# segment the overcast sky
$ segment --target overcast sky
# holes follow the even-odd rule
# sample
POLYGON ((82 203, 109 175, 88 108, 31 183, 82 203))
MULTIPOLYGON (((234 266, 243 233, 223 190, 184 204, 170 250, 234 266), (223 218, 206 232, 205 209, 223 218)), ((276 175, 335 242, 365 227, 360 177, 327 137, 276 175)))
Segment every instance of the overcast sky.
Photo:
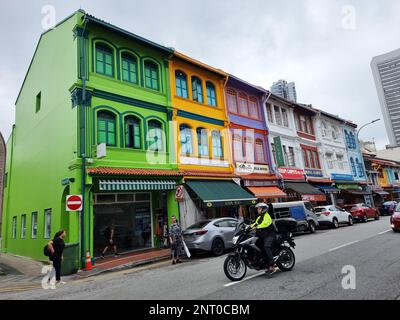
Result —
MULTIPOLYGON (((299 102, 308 103, 361 125, 374 119, 382 117, 369 63, 373 56, 399 48, 400 14, 400 0, 364 0, 284 0, 280 1, 264 0, 174 0, 80 1, 0 0, 0 35, 2 42, 0 53, 0 130, 7 140, 14 122, 14 104, 40 35, 44 30, 42 26, 42 8, 46 5, 54 5, 57 22, 80 8, 104 20, 164 45, 172 47, 188 55, 268 89, 273 82, 282 78, 296 83, 299 102)), ((359 137, 365 140, 375 139, 379 148, 383 148, 388 142, 383 120, 363 130, 359 137)))

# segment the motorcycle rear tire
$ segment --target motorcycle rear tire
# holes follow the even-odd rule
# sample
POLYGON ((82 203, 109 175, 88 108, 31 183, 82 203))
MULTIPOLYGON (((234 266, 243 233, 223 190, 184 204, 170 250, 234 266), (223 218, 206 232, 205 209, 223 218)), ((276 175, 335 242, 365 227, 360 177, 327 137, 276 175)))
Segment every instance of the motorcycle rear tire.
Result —
POLYGON ((284 272, 290 271, 294 268, 295 264, 295 255, 291 248, 286 247, 284 248, 283 248, 281 252, 284 250, 285 251, 291 256, 292 263, 288 266, 285 266, 279 259, 276 263, 279 269, 284 272))

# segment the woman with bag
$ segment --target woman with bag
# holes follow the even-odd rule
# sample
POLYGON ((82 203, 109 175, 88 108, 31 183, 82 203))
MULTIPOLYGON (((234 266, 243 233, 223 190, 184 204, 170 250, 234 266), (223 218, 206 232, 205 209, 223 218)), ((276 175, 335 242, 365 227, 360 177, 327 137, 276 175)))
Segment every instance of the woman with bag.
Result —
MULTIPOLYGON (((63 257, 63 251, 65 247, 64 236, 65 238, 66 234, 65 230, 60 230, 62 231, 57 232, 54 237, 53 240, 48 243, 49 248, 51 253, 50 258, 50 259, 53 263, 54 271, 55 269, 56 281, 56 285, 65 284, 65 282, 61 281, 61 268, 63 257)), ((49 278, 49 283, 51 280, 52 275, 52 271, 49 278)))
POLYGON ((179 225, 176 217, 172 215, 172 223, 169 229, 169 238, 171 245, 172 260, 172 264, 179 263, 181 263, 180 257, 182 254, 183 241, 182 232, 180 225, 179 225))

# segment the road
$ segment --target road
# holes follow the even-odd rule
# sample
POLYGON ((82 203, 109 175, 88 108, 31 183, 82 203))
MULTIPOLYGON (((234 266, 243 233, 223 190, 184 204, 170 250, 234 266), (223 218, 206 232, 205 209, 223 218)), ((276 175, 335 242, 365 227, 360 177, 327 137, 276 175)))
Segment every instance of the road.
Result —
POLYGON ((270 279, 262 272, 249 270, 245 279, 237 283, 230 282, 225 276, 222 268, 225 257, 206 257, 196 258, 179 265, 171 265, 165 262, 153 266, 97 276, 92 278, 70 282, 56 290, 45 290, 41 289, 11 293, 0 293, 0 299, 151 299, 217 299, 332 299, 400 299, 400 234, 390 231, 389 217, 381 217, 380 221, 371 221, 365 224, 356 224, 350 227, 346 226, 335 230, 325 229, 311 235, 307 234, 296 236, 295 241, 297 245, 295 252, 297 261, 295 268, 289 273, 278 272, 270 279), (355 289, 343 290, 342 283, 343 276, 342 268, 349 265, 355 267, 355 289))

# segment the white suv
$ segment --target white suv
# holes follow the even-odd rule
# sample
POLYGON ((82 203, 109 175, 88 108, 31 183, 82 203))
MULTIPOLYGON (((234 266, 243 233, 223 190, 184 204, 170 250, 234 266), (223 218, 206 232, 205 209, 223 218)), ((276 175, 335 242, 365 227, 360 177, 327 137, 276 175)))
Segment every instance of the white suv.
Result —
POLYGON ((331 205, 326 206, 320 206, 315 208, 315 212, 318 218, 319 225, 327 225, 333 228, 338 228, 342 224, 353 225, 353 218, 351 214, 343 209, 337 206, 331 205))

